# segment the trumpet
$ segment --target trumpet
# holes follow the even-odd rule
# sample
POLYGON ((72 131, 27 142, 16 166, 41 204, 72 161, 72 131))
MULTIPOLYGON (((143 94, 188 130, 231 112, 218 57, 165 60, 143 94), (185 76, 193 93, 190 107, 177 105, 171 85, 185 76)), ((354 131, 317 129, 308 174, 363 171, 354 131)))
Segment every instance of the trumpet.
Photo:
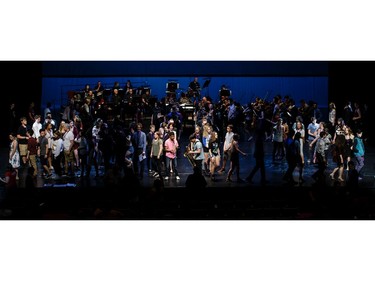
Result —
POLYGON ((194 162, 194 157, 193 155, 189 153, 191 149, 189 148, 191 147, 187 146, 186 147, 185 151, 183 155, 187 158, 189 162, 192 165, 193 169, 196 165, 195 160, 194 162))

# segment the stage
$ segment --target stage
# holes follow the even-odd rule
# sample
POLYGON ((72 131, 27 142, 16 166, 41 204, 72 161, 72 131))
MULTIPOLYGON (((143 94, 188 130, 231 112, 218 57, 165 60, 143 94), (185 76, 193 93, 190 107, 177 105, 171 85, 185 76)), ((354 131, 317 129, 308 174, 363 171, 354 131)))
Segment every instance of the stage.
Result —
MULTIPOLYGON (((260 185, 259 172, 255 176, 252 183, 237 183, 235 175, 232 176, 233 182, 226 182, 226 173, 216 175, 215 182, 206 176, 207 187, 190 190, 185 187, 185 182, 188 175, 192 173, 192 168, 180 148, 178 160, 179 181, 173 177, 163 181, 164 187, 160 188, 154 187, 154 179, 145 168, 143 179, 130 183, 128 179, 123 179, 122 174, 114 178, 105 176, 102 167, 100 177, 95 177, 94 168, 89 178, 80 178, 78 170, 76 178, 44 179, 40 176, 37 177, 37 187, 31 190, 25 187, 24 179, 26 175, 26 168, 20 169, 19 187, 6 194, 4 187, 1 187, 2 210, 0 216, 5 219, 197 219, 372 219, 375 215, 375 187, 374 183, 375 169, 375 148, 366 147, 364 176, 356 190, 347 188, 344 183, 329 180, 329 174, 336 165, 329 157, 325 185, 316 185, 311 176, 317 169, 316 164, 306 165, 304 172, 304 183, 290 186, 281 179, 287 168, 286 161, 272 163, 272 142, 265 142, 266 176, 268 182, 264 185, 260 185)), ((240 148, 249 155, 240 159, 240 177, 245 180, 255 163, 253 153, 254 141, 241 141, 240 148)), ((2 163, 6 162, 8 151, 4 147, 1 151, 2 163)), ((185 147, 187 139, 181 141, 181 147, 185 147)), ((296 170, 293 176, 297 182, 298 175, 296 170)), ((226 172, 230 167, 228 162, 226 172)))

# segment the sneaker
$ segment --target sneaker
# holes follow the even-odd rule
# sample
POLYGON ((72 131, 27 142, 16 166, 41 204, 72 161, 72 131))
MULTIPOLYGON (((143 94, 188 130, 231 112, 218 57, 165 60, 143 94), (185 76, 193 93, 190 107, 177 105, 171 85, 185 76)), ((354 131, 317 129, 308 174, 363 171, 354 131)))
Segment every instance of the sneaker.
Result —
POLYGON ((168 180, 170 178, 167 176, 163 179, 168 180))
POLYGON ((180 180, 180 177, 178 176, 175 177, 177 178, 175 179, 180 180))

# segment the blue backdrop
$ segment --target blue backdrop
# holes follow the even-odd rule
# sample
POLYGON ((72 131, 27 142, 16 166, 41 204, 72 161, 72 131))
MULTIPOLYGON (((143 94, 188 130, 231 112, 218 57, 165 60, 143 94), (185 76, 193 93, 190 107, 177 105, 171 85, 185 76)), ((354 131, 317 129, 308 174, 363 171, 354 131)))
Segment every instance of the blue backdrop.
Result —
MULTIPOLYGON (((210 77, 211 81, 208 87, 202 90, 202 95, 209 95, 214 101, 218 101, 218 95, 220 87, 224 84, 230 88, 232 92, 232 98, 242 104, 246 103, 258 96, 262 98, 267 96, 270 101, 277 93, 283 96, 288 95, 295 99, 297 106, 301 99, 316 101, 321 108, 326 108, 328 103, 328 78, 324 76, 300 77, 237 77, 221 76, 219 77, 210 77)), ((47 77, 43 78, 42 89, 42 109, 45 108, 47 102, 51 102, 56 109, 66 104, 68 91, 82 90, 85 84, 89 84, 93 88, 99 80, 106 87, 111 88, 116 80, 123 87, 128 79, 131 81, 134 87, 149 85, 151 89, 151 94, 156 96, 160 99, 166 95, 166 83, 170 81, 175 81, 179 83, 180 91, 185 91, 194 77, 181 76, 179 77, 171 77, 166 76, 162 77, 82 77, 76 78, 62 77, 47 77)), ((202 88, 207 77, 198 77, 202 88)))

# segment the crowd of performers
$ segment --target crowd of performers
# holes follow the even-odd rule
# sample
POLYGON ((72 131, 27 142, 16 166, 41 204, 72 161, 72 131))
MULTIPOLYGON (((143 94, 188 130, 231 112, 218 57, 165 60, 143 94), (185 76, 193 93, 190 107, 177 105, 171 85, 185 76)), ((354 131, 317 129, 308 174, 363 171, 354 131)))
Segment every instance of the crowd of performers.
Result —
MULTIPOLYGON (((122 89, 117 82, 108 95, 99 81, 92 90, 88 84, 83 91, 70 97, 69 103, 61 113, 61 121, 57 121, 48 104, 42 115, 35 113, 34 104, 31 104, 28 112, 18 119, 15 113, 15 103, 10 106, 10 146, 9 163, 6 174, 2 179, 8 187, 17 184, 19 167, 28 168, 28 177, 25 183, 31 185, 37 176, 52 179, 62 177, 89 177, 93 168, 97 177, 101 177, 100 169, 103 165, 105 174, 114 167, 126 174, 135 174, 140 181, 145 176, 167 180, 173 177, 179 181, 178 162, 188 160, 194 170, 216 182, 218 173, 225 175, 226 181, 230 182, 235 172, 237 182, 251 182, 256 172, 260 169, 262 185, 267 183, 264 159, 264 142, 273 141, 272 162, 288 162, 288 169, 282 179, 291 184, 304 184, 304 165, 318 165, 313 177, 316 182, 324 181, 329 155, 337 165, 329 174, 330 178, 338 182, 356 184, 363 176, 361 172, 364 165, 365 146, 362 137, 362 130, 366 131, 366 108, 358 103, 348 102, 344 108, 337 110, 334 103, 330 102, 328 117, 323 115, 316 102, 300 100, 298 106, 291 96, 275 95, 271 100, 256 98, 243 105, 232 99, 224 84, 219 94, 218 102, 214 102, 210 97, 201 96, 199 84, 196 78, 189 86, 189 90, 178 97, 172 94, 158 100, 151 96, 149 89, 141 89, 138 93, 129 80, 122 89), (255 165, 246 180, 240 179, 240 154, 248 156, 239 146, 242 140, 254 142, 255 165), (186 113, 181 105, 193 104, 194 133, 190 135, 188 143, 181 139, 182 132, 186 129, 186 113), (299 174, 298 182, 294 180, 293 173, 297 167, 299 174), (149 117, 149 122, 144 121, 149 117)), ((250 161, 249 156, 242 161, 250 161)))

